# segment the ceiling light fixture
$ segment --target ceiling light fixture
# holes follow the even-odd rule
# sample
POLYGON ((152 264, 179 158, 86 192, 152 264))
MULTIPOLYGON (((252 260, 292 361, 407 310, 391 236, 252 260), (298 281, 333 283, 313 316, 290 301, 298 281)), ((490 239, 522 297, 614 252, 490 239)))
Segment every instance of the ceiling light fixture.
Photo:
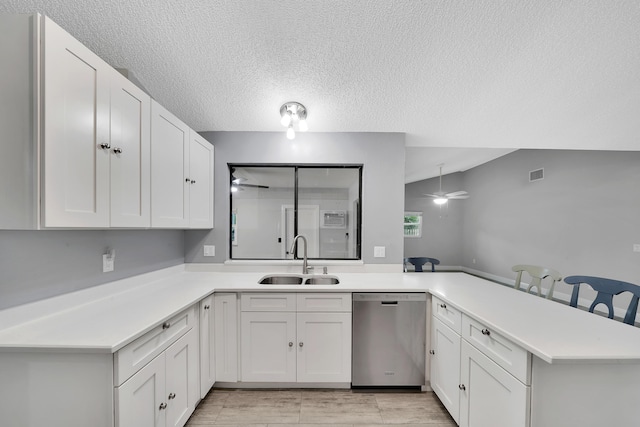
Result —
POLYGON ((281 124, 287 128, 286 134, 288 139, 293 140, 295 137, 295 133, 294 126, 297 126, 299 131, 305 132, 309 129, 306 121, 307 115, 307 110, 305 106, 297 102, 287 102, 281 106, 280 110, 281 118, 281 124))

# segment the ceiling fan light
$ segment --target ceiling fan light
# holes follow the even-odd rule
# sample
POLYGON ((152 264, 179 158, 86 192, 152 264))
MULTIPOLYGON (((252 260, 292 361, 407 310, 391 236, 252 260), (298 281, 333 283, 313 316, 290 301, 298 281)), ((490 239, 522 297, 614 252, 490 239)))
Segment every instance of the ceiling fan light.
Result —
POLYGON ((447 203, 448 199, 443 197, 439 197, 435 199, 434 198, 434 203, 438 205, 442 205, 446 203, 447 203))

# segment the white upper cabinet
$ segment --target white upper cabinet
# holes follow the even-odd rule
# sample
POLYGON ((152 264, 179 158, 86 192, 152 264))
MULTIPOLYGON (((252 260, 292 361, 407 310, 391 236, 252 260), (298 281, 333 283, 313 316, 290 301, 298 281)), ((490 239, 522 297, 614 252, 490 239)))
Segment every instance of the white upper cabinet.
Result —
POLYGON ((0 16, 0 102, 0 200, 0 229, 79 228, 149 228, 213 228, 213 146, 158 104, 152 103, 150 97, 51 20, 36 14, 0 16))
POLYGON ((155 101, 152 101, 151 140, 152 215, 151 226, 161 228, 213 228, 213 146, 201 137, 180 120, 155 101))
POLYGON ((189 189, 189 198, 190 228, 213 228, 213 194, 214 151, 212 145, 193 130, 191 130, 190 138, 189 169, 190 186, 189 189))
POLYGON ((151 168, 152 190, 151 194, 152 212, 151 227, 170 228, 189 228, 189 192, 191 179, 188 175, 189 167, 190 128, 162 106, 156 102, 152 100, 151 139, 151 168))
POLYGON ((119 73, 113 69, 111 82, 110 151, 110 179, 111 187, 110 196, 111 216, 110 227, 150 227, 150 221, 150 107, 151 101, 149 96, 119 73))
POLYGON ((110 66, 49 19, 44 17, 43 82, 43 100, 44 210, 44 227, 109 227, 109 163, 110 151, 109 130, 110 66))

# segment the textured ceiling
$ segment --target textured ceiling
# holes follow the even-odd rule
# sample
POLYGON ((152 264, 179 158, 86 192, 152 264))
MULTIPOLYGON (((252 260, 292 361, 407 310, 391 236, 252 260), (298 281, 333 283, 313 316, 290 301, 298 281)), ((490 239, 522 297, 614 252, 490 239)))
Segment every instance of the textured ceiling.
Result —
POLYGON ((153 97, 198 131, 281 131, 278 109, 283 102, 293 100, 307 105, 310 132, 405 132, 407 147, 640 149, 640 0, 559 0, 325 1, 101 0, 2 0, 0 13, 45 13, 113 66, 130 70, 153 97))

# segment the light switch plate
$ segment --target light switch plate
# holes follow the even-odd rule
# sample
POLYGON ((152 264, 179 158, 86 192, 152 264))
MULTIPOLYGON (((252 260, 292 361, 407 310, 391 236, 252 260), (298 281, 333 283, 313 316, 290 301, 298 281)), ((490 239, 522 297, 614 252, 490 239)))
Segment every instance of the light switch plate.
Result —
POLYGON ((385 249, 387 249, 383 246, 375 246, 374 249, 374 257, 377 258, 383 258, 386 256, 385 253, 385 249))
POLYGON ((640 244, 633 244, 633 252, 640 252, 640 244))
POLYGON ((204 256, 207 257, 211 257, 215 256, 215 246, 213 245, 205 245, 203 246, 204 256))

